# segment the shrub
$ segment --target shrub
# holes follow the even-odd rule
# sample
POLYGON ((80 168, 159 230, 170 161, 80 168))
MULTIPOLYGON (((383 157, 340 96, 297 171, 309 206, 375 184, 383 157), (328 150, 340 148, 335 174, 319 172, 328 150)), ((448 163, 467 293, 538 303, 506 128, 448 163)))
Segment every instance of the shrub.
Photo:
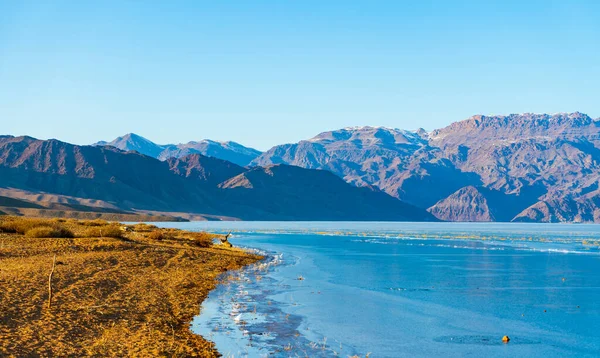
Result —
POLYGON ((53 227, 58 224, 52 220, 42 219, 27 218, 19 217, 11 217, 3 220, 0 224, 2 232, 7 233, 15 233, 19 234, 24 235, 30 230, 39 227, 53 227))
POLYGON ((119 225, 109 225, 105 227, 102 227, 102 233, 103 237, 118 238, 123 238, 123 233, 119 225))
POLYGON ((32 238, 73 238, 74 236, 72 232, 66 228, 54 226, 55 227, 49 226, 40 226, 31 229, 26 232, 25 236, 32 238))
POLYGON ((202 247, 204 248, 211 247, 213 243, 214 235, 206 233, 207 232, 200 232, 198 233, 189 233, 188 235, 196 246, 202 247))
POLYGON ((90 228, 88 228, 83 231, 80 235, 81 237, 92 238, 100 237, 100 231, 98 228, 94 227, 90 228))
POLYGON ((110 225, 95 227, 91 227, 86 230, 85 231, 82 236, 85 237, 102 237, 119 238, 123 238, 123 233, 118 225, 110 225))
POLYGON ((80 225, 85 226, 96 227, 103 226, 107 226, 110 224, 105 220, 100 219, 96 219, 92 220, 81 221, 80 224, 80 225))
POLYGON ((17 233, 15 226, 10 223, 6 222, 2 222, 1 224, 0 222, 0 233, 17 233))
POLYGON ((148 234, 147 237, 152 240, 162 241, 163 240, 173 240, 175 237, 171 233, 162 231, 153 231, 148 234))
POLYGON ((133 230, 137 232, 150 232, 159 228, 157 226, 144 223, 139 223, 132 226, 133 230))

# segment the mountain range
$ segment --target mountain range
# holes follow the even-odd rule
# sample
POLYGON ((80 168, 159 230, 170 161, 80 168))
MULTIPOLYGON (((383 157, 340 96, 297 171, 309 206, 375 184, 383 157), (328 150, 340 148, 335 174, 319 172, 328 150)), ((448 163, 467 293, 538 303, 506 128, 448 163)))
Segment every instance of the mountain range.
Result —
POLYGON ((42 141, 27 137, 0 136, 0 195, 10 196, 11 190, 20 190, 17 200, 27 191, 29 199, 36 193, 57 195, 84 200, 86 205, 99 205, 105 208, 153 213, 194 213, 208 219, 230 218, 250 220, 414 220, 534 222, 600 222, 600 120, 577 112, 554 114, 513 114, 505 116, 489 116, 477 115, 430 132, 420 129, 412 131, 381 127, 351 127, 322 133, 297 143, 278 145, 263 153, 236 143, 205 140, 183 144, 160 145, 135 134, 129 134, 109 142, 102 141, 90 146, 77 146, 54 140, 42 141))
POLYGON ((145 138, 133 133, 129 133, 110 142, 102 141, 92 144, 95 146, 111 146, 126 151, 136 151, 140 153, 163 161, 172 158, 178 158, 193 154, 200 154, 226 160, 241 166, 246 166, 262 153, 256 149, 245 147, 238 143, 230 141, 223 142, 210 140, 206 139, 198 141, 192 141, 187 143, 159 145, 145 138))
POLYGON ((256 165, 288 164, 331 171, 348 182, 358 185, 372 185, 401 200, 427 210, 441 220, 458 221, 588 222, 599 222, 600 178, 600 120, 577 112, 551 115, 545 114, 514 114, 506 116, 486 116, 478 115, 431 132, 369 127, 348 128, 322 133, 313 138, 296 143, 276 146, 255 159, 251 164, 256 165))
POLYGON ((39 140, 29 137, 1 136, 0 141, 0 194, 6 198, 26 199, 33 205, 50 197, 55 201, 98 208, 148 214, 169 214, 177 217, 178 213, 195 214, 195 218, 214 219, 270 220, 408 220, 415 221, 436 219, 424 210, 402 202, 372 187, 355 187, 327 171, 305 169, 286 165, 246 168, 218 158, 208 157, 198 153, 162 161, 135 151, 124 151, 111 146, 78 146, 55 140, 39 140))

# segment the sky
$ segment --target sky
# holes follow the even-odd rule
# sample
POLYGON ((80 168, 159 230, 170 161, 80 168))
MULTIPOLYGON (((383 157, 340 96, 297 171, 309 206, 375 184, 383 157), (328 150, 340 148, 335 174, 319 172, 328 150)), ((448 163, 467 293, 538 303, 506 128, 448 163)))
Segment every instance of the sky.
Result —
POLYGON ((600 118, 600 1, 511 1, 377 1, 328 0, 276 1, 233 0, 229 1, 127 1, 43 1, 0 1, 0 134, 27 135, 43 139, 54 138, 77 144, 87 144, 133 132, 159 143, 176 143, 202 139, 231 140, 263 150, 277 144, 296 142, 327 130, 364 125, 433 130, 477 114, 583 112, 600 118))

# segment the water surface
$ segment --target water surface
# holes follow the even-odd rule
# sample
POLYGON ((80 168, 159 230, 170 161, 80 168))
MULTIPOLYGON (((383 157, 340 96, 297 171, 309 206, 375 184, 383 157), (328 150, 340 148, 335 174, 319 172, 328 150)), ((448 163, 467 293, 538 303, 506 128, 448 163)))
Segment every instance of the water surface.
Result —
POLYGON ((192 230, 235 231, 231 241, 234 245, 257 249, 268 257, 263 262, 240 272, 228 275, 226 283, 218 287, 203 304, 201 314, 192 322, 194 331, 214 341, 225 356, 364 356, 370 353, 370 357, 441 356, 599 356, 600 345, 600 225, 411 223, 313 223, 195 222, 191 223, 166 223, 162 225, 192 230), (505 335, 512 337, 510 344, 503 344, 501 338, 505 335))

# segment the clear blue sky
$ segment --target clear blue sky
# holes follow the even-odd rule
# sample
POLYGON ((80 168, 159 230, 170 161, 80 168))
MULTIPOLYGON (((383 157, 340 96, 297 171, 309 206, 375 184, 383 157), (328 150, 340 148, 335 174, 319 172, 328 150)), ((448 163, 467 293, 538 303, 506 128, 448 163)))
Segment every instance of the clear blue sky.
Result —
POLYGON ((358 125, 380 125, 410 129, 421 127, 431 130, 476 114, 504 114, 526 112, 581 112, 600 117, 600 1, 375 1, 309 1, 140 1, 44 1, 8 0, 0 2, 0 117, 2 134, 26 134, 41 138, 56 138, 81 145, 133 131, 159 143, 178 142, 202 139, 233 140, 264 150, 275 144, 298 141, 326 130, 358 125))

